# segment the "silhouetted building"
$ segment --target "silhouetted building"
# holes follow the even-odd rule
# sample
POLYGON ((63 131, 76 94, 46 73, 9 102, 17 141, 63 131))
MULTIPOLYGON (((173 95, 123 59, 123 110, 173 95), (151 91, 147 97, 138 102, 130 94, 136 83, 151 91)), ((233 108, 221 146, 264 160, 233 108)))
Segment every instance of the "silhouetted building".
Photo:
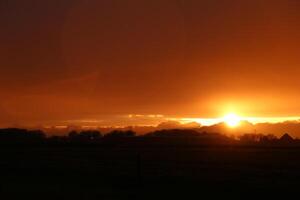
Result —
POLYGON ((285 143, 289 143, 294 141, 294 139, 287 133, 284 134, 284 135, 280 137, 279 141, 285 143))

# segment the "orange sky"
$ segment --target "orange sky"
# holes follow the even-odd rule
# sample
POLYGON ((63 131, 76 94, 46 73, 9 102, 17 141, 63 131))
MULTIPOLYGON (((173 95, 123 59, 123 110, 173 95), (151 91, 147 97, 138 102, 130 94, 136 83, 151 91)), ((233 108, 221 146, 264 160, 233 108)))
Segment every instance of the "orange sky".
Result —
MULTIPOLYGON (((131 114, 140 115, 162 115, 166 118, 218 118, 229 112, 234 112, 242 116, 268 118, 273 117, 300 117, 300 95, 298 91, 300 83, 299 53, 300 41, 300 2, 292 0, 247 1, 233 0, 226 1, 218 0, 114 0, 108 1, 88 0, 48 0, 40 1, 30 0, 24 1, 20 0, 0 1, 0 117, 0 126, 35 124, 58 124, 64 122, 74 122, 86 119, 104 121, 108 124, 117 124, 121 122, 133 123, 125 117, 131 114)), ((152 119, 137 120, 141 124, 153 123, 152 119)))

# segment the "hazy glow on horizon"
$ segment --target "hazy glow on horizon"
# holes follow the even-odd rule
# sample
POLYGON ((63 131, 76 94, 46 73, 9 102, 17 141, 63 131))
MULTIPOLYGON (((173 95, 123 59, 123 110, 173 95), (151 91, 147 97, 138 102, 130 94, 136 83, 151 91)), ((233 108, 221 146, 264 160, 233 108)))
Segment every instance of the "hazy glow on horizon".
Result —
MULTIPOLYGON (((254 124, 261 123, 281 123, 287 121, 296 121, 300 120, 300 117, 294 116, 290 117, 238 117, 239 121, 247 121, 254 124)), ((198 123, 204 126, 209 126, 220 123, 225 122, 224 117, 219 117, 221 118, 182 118, 179 120, 183 123, 197 122, 198 123)))

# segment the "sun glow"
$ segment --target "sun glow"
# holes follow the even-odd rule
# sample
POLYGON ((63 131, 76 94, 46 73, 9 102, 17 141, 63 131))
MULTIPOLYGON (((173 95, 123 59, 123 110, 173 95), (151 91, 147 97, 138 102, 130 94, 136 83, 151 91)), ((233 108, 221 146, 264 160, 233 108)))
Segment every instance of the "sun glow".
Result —
POLYGON ((239 125, 239 123, 241 120, 241 118, 235 114, 233 113, 229 113, 231 114, 226 114, 228 115, 224 116, 223 120, 228 126, 233 128, 239 125))

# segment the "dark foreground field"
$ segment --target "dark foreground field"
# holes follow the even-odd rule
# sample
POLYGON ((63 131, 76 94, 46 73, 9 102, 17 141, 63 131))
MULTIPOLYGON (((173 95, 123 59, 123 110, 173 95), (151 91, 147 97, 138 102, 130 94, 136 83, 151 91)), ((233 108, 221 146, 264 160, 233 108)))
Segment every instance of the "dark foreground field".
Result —
POLYGON ((8 199, 24 199, 28 196, 32 199, 167 199, 198 199, 210 197, 239 198, 264 196, 269 197, 282 195, 286 197, 295 193, 300 187, 300 148, 271 148, 231 146, 207 147, 178 147, 174 146, 156 147, 126 147, 108 146, 104 147, 96 146, 49 146, 45 147, 37 146, 25 147, 8 146, 0 148, 1 162, 1 197, 8 199))

